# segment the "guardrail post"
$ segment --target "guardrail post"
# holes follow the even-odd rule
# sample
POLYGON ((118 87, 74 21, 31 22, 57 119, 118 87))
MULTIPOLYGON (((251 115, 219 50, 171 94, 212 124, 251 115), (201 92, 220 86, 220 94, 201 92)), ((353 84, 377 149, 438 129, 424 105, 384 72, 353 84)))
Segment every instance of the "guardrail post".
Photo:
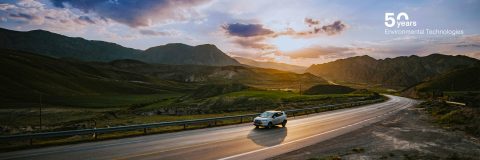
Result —
POLYGON ((147 128, 144 128, 143 130, 144 134, 147 134, 147 128))
POLYGON ((94 140, 97 140, 97 134, 94 128, 93 135, 94 140))
POLYGON ((243 123, 243 116, 241 116, 240 119, 240 123, 243 123))
POLYGON ((30 146, 34 145, 33 144, 33 137, 30 137, 29 142, 30 146))
POLYGON ((186 129, 187 124, 185 122, 183 125, 183 129, 186 129))
POLYGON ((293 118, 295 118, 295 112, 291 113, 293 114, 293 118))
POLYGON ((217 120, 215 118, 214 123, 215 127, 217 124, 217 120))

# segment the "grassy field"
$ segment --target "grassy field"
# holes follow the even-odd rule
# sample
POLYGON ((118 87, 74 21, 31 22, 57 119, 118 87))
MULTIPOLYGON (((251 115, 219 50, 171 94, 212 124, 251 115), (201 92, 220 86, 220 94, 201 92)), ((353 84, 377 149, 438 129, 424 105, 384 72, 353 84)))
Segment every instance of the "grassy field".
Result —
POLYGON ((57 96, 47 97, 51 105, 68 106, 78 107, 93 108, 128 107, 135 107, 135 106, 139 107, 153 103, 159 102, 174 97, 178 97, 182 95, 178 93, 165 93, 163 94, 159 94, 137 95, 94 95, 72 96, 57 96))
POLYGON ((434 121, 444 128, 451 130, 459 130, 464 131, 469 134, 476 137, 480 137, 480 108, 477 106, 459 106, 448 104, 444 102, 432 101, 426 101, 419 105, 419 107, 424 108, 426 112, 430 114, 434 119, 434 121))

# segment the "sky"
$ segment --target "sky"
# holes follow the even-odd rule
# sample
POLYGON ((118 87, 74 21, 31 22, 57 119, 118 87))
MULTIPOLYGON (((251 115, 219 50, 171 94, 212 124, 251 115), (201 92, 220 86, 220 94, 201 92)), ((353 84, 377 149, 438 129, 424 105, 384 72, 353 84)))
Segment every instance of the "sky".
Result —
POLYGON ((0 0, 0 27, 20 31, 41 29, 73 37, 80 37, 91 40, 100 40, 112 42, 131 48, 142 49, 170 43, 184 43, 189 45, 214 44, 228 55, 248 58, 260 61, 272 61, 304 66, 323 63, 353 56, 368 55, 378 59, 415 55, 423 56, 435 53, 454 55, 465 55, 480 59, 480 0, 371 0, 353 1, 339 0, 335 1, 319 0, 118 0, 0 0), (386 13, 394 13, 387 18, 394 18, 395 26, 387 27, 385 23, 391 23, 390 19, 386 19, 386 13), (403 12, 409 17, 398 16, 403 12), (401 34, 393 34, 389 31, 396 31, 401 34), (421 34, 414 30, 424 30, 421 34), (429 33, 425 30, 438 31, 429 33))

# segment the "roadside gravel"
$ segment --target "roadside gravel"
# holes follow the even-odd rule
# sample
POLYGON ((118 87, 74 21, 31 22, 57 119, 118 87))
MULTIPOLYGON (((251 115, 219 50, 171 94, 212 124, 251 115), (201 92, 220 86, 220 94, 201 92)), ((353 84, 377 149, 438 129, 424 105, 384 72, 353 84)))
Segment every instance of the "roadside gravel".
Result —
POLYGON ((420 109, 416 108, 409 108, 399 112, 384 120, 357 130, 326 141, 304 148, 271 158, 272 160, 299 159, 401 159, 480 159, 480 140, 467 136, 462 132, 458 131, 447 131, 441 128, 437 125, 431 122, 431 118, 420 109))

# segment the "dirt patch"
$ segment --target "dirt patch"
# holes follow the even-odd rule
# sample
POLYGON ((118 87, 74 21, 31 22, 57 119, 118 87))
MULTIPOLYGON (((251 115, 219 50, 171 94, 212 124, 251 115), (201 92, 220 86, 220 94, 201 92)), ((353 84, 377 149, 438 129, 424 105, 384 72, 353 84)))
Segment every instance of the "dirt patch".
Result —
POLYGON ((432 119, 421 110, 416 108, 409 108, 398 113, 380 122, 320 143, 281 155, 271 158, 276 160, 281 159, 379 159, 479 159, 480 155, 480 144, 477 139, 467 136, 463 132, 457 131, 447 131, 432 123, 432 119))

